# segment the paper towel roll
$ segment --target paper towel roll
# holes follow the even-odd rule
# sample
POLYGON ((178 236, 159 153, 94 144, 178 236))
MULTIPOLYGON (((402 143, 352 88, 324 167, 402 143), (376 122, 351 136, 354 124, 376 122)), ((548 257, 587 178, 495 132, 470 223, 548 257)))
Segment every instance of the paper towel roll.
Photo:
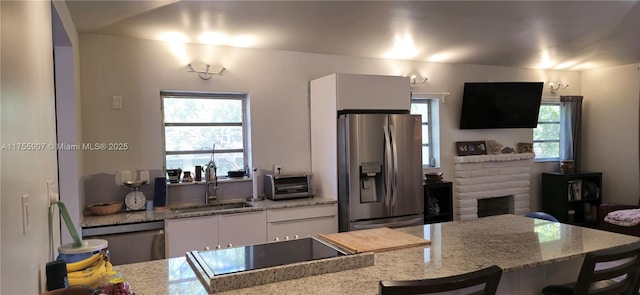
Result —
POLYGON ((257 168, 253 168, 252 190, 252 198, 257 199, 259 198, 258 187, 258 183, 259 175, 258 170, 257 168))

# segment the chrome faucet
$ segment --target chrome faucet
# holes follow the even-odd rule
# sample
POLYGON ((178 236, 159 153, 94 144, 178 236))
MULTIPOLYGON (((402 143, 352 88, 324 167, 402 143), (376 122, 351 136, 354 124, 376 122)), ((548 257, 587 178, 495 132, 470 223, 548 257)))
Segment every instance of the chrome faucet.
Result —
POLYGON ((209 204, 211 200, 212 201, 216 200, 216 192, 218 188, 217 181, 217 167, 214 160, 215 145, 214 143, 211 158, 206 167, 205 168, 205 204, 209 204))

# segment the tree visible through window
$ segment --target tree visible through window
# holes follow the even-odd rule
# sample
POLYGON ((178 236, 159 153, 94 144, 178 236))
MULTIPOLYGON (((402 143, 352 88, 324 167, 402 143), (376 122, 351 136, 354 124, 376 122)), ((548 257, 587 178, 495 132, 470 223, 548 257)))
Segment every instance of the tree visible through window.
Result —
POLYGON ((540 107, 537 129, 536 127, 533 132, 535 159, 538 160, 559 160, 560 128, 560 104, 553 102, 543 102, 540 107))
POLYGON ((246 141, 245 110, 246 94, 231 94, 188 92, 168 92, 162 91, 161 95, 163 102, 165 162, 165 169, 175 169, 179 168, 185 171, 195 171, 195 165, 206 166, 210 159, 215 144, 215 159, 218 175, 224 175, 231 170, 244 169, 247 162, 246 149, 245 145, 246 141))

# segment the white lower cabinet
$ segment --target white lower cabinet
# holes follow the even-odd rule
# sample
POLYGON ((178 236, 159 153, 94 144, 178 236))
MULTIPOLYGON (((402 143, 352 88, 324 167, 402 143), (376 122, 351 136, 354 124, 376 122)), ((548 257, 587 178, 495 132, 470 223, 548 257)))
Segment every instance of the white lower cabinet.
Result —
POLYGON ((252 244, 263 243, 267 241, 266 217, 267 215, 266 211, 255 211, 253 212, 239 213, 220 215, 218 217, 218 231, 219 243, 223 248, 226 247, 240 246, 252 244))
POLYGON ((166 247, 165 252, 167 258, 184 256, 186 252, 194 250, 202 250, 240 246, 259 243, 263 243, 267 241, 266 224, 266 211, 249 212, 217 215, 203 217, 195 217, 165 220, 165 243, 166 247))
POLYGON ((194 250, 204 250, 208 248, 213 249, 219 244, 218 239, 218 215, 213 216, 172 219, 165 220, 165 247, 166 258, 171 258, 185 256, 186 252, 194 250))
POLYGON ((189 251, 233 247, 261 243, 269 241, 299 238, 310 236, 315 236, 319 233, 334 233, 338 231, 337 204, 275 209, 198 217, 194 217, 165 220, 165 241, 167 258, 182 257, 189 251))
POLYGON ((312 236, 317 236, 318 233, 336 233, 338 230, 337 204, 331 204, 327 205, 323 205, 304 207, 273 209, 267 211, 267 237, 269 241, 291 239, 312 236))

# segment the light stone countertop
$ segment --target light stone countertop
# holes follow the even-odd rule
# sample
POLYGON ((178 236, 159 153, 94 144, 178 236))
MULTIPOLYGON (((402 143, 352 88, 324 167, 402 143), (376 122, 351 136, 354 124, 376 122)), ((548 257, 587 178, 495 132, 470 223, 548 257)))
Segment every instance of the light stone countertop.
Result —
MULTIPOLYGON (((249 202, 252 206, 248 207, 222 210, 181 213, 175 213, 168 209, 148 211, 136 211, 122 212, 110 215, 99 216, 91 215, 85 215, 79 224, 83 228, 121 224, 135 223, 164 220, 169 219, 204 216, 220 214, 231 214, 245 212, 258 211, 274 209, 313 206, 338 203, 336 199, 325 197, 313 197, 311 198, 304 198, 274 201, 267 199, 261 201, 249 202)), ((236 202, 240 199, 231 199, 227 200, 220 200, 219 203, 232 202, 236 202)), ((182 204, 170 206, 177 208, 193 205, 195 204, 182 204)))
MULTIPOLYGON (((505 273, 521 270, 582 257, 587 252, 639 242, 640 238, 636 237, 513 215, 499 215, 468 221, 458 221, 403 228, 399 230, 430 240, 432 245, 376 253, 374 266, 240 289, 219 294, 365 294, 377 294, 379 280, 402 280, 432 278, 454 275, 479 269, 495 264, 504 269, 505 273)), ((206 291, 183 257, 139 263, 115 266, 130 283, 137 295, 150 294, 206 294, 206 291)))

